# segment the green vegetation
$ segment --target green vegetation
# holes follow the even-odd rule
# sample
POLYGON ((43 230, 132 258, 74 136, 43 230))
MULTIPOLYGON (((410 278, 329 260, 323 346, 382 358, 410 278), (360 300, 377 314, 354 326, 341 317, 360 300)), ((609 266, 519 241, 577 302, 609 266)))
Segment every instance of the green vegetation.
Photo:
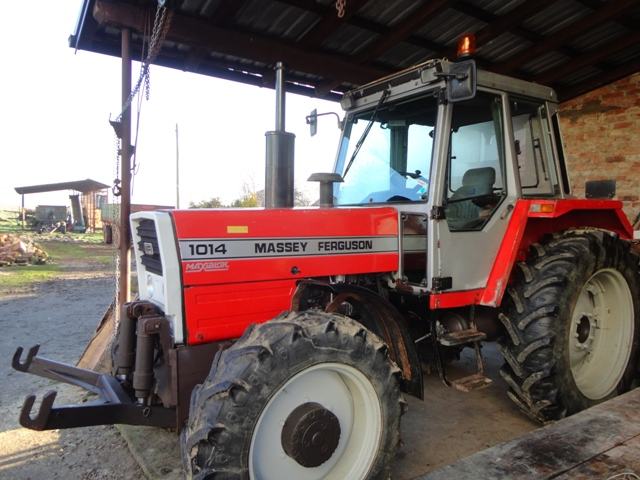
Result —
POLYGON ((0 233, 18 233, 22 232, 21 224, 19 220, 19 211, 0 210, 0 233))
POLYGON ((40 244, 50 256, 50 260, 55 263, 68 264, 71 262, 76 263, 80 261, 91 263, 110 264, 113 257, 113 250, 109 247, 103 246, 99 247, 91 243, 67 242, 47 239, 46 241, 41 241, 40 244))
POLYGON ((37 283, 49 281, 55 279, 59 274, 61 269, 60 265, 54 264, 46 264, 42 265, 13 266, 0 268, 0 294, 25 288, 37 283))
POLYGON ((90 241, 86 242, 51 240, 41 241, 42 235, 33 236, 49 255, 49 261, 43 265, 14 265, 0 268, 0 295, 19 292, 29 290, 39 283, 65 278, 92 277, 96 275, 108 275, 113 269, 114 248, 110 246, 97 244, 96 237, 92 234, 85 237, 90 241))

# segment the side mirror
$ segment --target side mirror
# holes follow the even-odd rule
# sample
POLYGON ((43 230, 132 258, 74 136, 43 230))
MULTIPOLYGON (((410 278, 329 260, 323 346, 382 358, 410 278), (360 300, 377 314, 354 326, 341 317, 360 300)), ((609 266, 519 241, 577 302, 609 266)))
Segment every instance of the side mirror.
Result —
POLYGON ((318 117, 323 116, 329 115, 333 115, 337 118, 338 127, 341 131, 343 128, 343 122, 340 117, 336 112, 327 112, 318 114, 315 108, 310 114, 311 115, 306 116, 306 122, 310 127, 310 133, 312 137, 317 134, 318 117))
POLYGON ((476 96, 477 78, 477 72, 475 60, 466 60, 449 64, 449 71, 443 73, 447 80, 447 98, 449 102, 457 102, 470 99, 476 96))
POLYGON ((310 134, 311 136, 315 136, 317 132, 318 117, 317 110, 318 109, 314 109, 310 114, 310 115, 306 117, 306 122, 310 127, 310 134))

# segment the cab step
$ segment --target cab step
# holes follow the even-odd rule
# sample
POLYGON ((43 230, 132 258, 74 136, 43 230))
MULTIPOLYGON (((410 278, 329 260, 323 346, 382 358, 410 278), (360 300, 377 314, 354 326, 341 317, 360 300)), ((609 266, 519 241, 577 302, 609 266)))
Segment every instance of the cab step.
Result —
POLYGON ((474 374, 450 381, 451 386, 457 390, 466 393, 484 388, 488 386, 492 383, 492 380, 480 373, 474 374))
POLYGON ((449 332, 441 335, 438 339, 439 343, 444 346, 454 346, 479 342, 486 339, 486 334, 475 329, 466 329, 453 332, 449 332))

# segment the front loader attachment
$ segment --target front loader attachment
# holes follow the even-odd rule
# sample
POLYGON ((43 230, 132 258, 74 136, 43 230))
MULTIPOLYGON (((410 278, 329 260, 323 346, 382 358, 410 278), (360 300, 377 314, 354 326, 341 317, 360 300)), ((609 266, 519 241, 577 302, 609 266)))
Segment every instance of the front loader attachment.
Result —
POLYGON ((31 412, 36 399, 35 395, 29 395, 25 400, 20 415, 20 423, 23 427, 35 430, 46 430, 110 424, 124 424, 167 427, 176 427, 176 409, 159 406, 150 406, 139 403, 124 389, 119 380, 112 376, 38 357, 39 344, 28 351, 25 361, 21 361, 23 347, 18 347, 13 357, 12 366, 16 370, 80 387, 96 395, 98 399, 77 405, 67 405, 53 408, 57 392, 51 390, 45 394, 39 410, 34 417, 31 412))

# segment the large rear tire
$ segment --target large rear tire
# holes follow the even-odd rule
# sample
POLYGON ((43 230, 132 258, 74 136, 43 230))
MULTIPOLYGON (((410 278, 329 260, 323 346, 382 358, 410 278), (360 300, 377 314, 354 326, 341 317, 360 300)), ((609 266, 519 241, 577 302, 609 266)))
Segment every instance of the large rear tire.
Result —
POLYGON ((386 478, 399 441, 399 425, 403 402, 399 390, 400 371, 388 358, 386 344, 355 321, 344 316, 319 312, 301 312, 286 315, 266 323, 251 326, 234 345, 216 355, 210 374, 203 384, 196 387, 192 393, 189 420, 181 436, 183 462, 188 478, 260 479, 264 480, 294 478, 299 480, 329 478, 342 479, 386 478))
POLYGON ((556 420, 584 409, 629 390, 637 378, 640 335, 640 280, 637 256, 631 252, 628 243, 604 232, 589 231, 585 232, 569 232, 555 237, 545 245, 535 244, 528 260, 519 264, 519 271, 507 292, 500 317, 507 333, 500 346, 505 360, 501 373, 509 388, 508 396, 528 415, 542 422, 556 420))

